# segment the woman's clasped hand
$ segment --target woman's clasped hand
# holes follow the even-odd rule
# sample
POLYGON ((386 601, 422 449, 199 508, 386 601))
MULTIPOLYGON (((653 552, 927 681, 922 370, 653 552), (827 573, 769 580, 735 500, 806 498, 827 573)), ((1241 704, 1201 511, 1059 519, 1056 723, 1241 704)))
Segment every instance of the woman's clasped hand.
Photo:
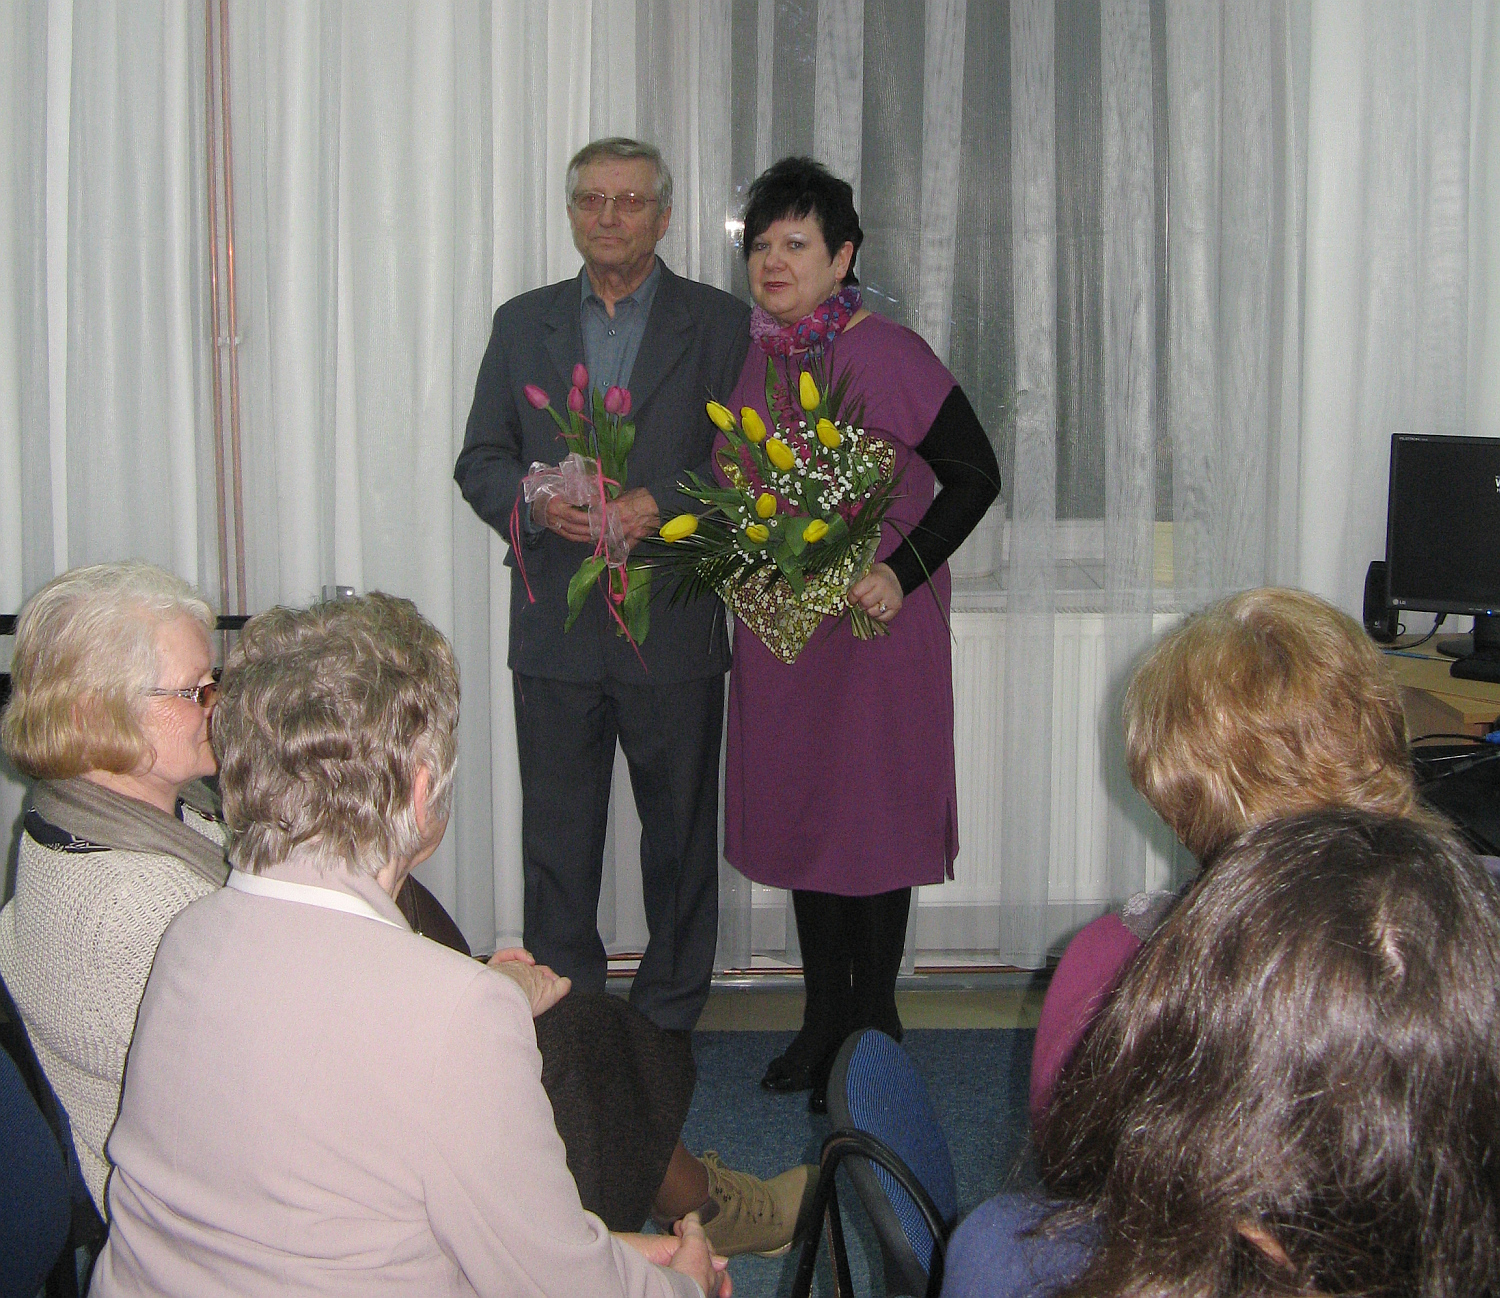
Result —
POLYGON ((564 976, 559 976, 550 967, 537 964, 531 953, 522 948, 505 948, 495 952, 488 961, 489 966, 516 983, 527 998, 533 1017, 539 1017, 564 997, 571 988, 571 980, 564 976))
POLYGON ((850 587, 848 598, 851 606, 860 606, 872 619, 887 625, 900 610, 904 597, 898 580, 889 565, 879 562, 863 577, 850 587))
POLYGON ((698 1214, 690 1213, 677 1222, 672 1234, 617 1234, 618 1238, 628 1243, 655 1265, 669 1267, 693 1278, 710 1298, 731 1298, 732 1283, 727 1270, 727 1259, 714 1255, 698 1214))

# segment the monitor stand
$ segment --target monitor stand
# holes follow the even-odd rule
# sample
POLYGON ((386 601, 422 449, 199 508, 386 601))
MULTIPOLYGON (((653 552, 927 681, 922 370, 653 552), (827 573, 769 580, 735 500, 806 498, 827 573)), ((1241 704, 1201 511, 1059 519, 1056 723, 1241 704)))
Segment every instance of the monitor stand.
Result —
POLYGON ((1438 642, 1439 652, 1457 659, 1450 668, 1450 675, 1457 678, 1500 683, 1500 615, 1478 614, 1474 618, 1474 634, 1445 637, 1438 642))

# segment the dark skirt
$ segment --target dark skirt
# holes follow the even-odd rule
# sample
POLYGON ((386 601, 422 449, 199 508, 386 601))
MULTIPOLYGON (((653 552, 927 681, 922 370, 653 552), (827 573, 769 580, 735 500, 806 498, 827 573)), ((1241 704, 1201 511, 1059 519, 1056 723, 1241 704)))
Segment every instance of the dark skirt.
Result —
MULTIPOLYGON (((543 1067, 542 1078, 584 1209, 596 1213, 612 1231, 637 1231, 644 1225, 681 1133, 697 1078, 688 1033, 662 1030, 620 997, 574 990, 534 1022, 543 1067)), ((438 901, 416 880, 409 877, 396 902, 416 932, 469 956, 466 939, 438 901)))
POLYGON ((644 1225, 685 1123, 697 1076, 687 1033, 663 1031, 622 999, 608 994, 573 991, 535 1022, 538 1044, 543 1060, 542 1078, 584 1207, 598 1214, 612 1230, 637 1231, 644 1225))

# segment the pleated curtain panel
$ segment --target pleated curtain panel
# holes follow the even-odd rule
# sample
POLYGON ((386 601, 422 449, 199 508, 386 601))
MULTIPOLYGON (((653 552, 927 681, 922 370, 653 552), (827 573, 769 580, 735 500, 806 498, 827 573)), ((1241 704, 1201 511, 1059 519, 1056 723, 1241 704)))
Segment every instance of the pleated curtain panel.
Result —
MULTIPOLYGON (((225 609, 307 602, 334 583, 409 595, 458 647, 464 708, 452 829, 422 873, 478 950, 520 939, 520 798, 506 657, 509 577, 501 539, 476 519, 450 481, 494 307, 516 293, 576 272, 562 186, 566 159, 590 137, 626 133, 658 142, 676 176, 675 212, 661 253, 674 270, 746 295, 736 224, 749 180, 781 155, 811 152, 852 182, 867 237, 858 266, 868 304, 922 333, 958 376, 995 440, 1006 483, 1003 502, 960 554, 953 620, 961 794, 957 880, 919 895, 908 954, 1037 967, 1073 928, 1136 890, 1177 879, 1190 864, 1129 787, 1120 760, 1118 696, 1132 661, 1164 625, 1225 592, 1270 581, 1305 586, 1357 613, 1365 564, 1383 553, 1388 435, 1397 430, 1500 435, 1500 4, 1481 0, 412 0, 377 4, 18 0, 0 15, 0 613, 68 566, 136 555, 178 571, 225 609), (214 351, 235 357, 244 548, 220 565, 214 351), (208 145, 224 159, 217 61, 228 51, 236 336, 225 325, 224 206, 216 213, 220 274, 210 256, 208 145), (243 564, 244 592, 222 587, 243 564)), ((797 952, 784 898, 722 866, 721 966, 797 952)), ((600 924, 613 950, 639 950, 644 940, 633 804, 619 779, 600 924)), ((11 770, 0 783, 0 821, 14 825, 23 786, 11 770)))

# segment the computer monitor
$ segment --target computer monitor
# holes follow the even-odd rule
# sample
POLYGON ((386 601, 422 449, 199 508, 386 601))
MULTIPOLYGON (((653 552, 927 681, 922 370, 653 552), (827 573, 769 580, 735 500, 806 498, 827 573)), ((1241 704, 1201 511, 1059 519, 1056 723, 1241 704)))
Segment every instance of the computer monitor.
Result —
POLYGON ((1397 433, 1391 439, 1386 560, 1389 604, 1396 609, 1473 615, 1473 637, 1451 637, 1438 647, 1458 659, 1451 669, 1453 676, 1500 681, 1500 511, 1500 439, 1397 433))

